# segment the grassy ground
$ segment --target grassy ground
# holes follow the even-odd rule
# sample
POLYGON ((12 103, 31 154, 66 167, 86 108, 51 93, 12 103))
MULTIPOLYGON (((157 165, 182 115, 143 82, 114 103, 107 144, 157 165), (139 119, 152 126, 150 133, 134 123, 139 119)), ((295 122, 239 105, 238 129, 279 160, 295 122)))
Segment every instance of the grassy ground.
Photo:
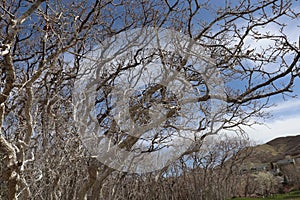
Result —
POLYGON ((287 194, 281 194, 275 195, 271 197, 263 198, 236 198, 233 200, 254 200, 252 199, 260 200, 264 200, 268 199, 272 200, 271 199, 279 200, 283 199, 282 200, 288 199, 289 200, 300 200, 300 191, 294 191, 292 192, 291 192, 287 194))

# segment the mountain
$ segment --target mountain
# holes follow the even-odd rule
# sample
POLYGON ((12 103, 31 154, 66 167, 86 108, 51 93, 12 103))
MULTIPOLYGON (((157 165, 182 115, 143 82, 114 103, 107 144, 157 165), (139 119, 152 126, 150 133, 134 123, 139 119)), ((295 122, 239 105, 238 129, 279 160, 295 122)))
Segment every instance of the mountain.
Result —
POLYGON ((296 156, 300 154, 300 135, 296 136, 292 136, 284 137, 277 138, 268 142, 267 144, 273 147, 277 152, 281 152, 285 154, 286 155, 296 156))
POLYGON ((296 157, 300 157, 300 135, 296 136, 294 136, 280 137, 272 140, 264 144, 253 147, 253 152, 252 156, 250 156, 249 160, 254 163, 262 163, 275 162, 282 159, 286 158, 287 156, 296 157))

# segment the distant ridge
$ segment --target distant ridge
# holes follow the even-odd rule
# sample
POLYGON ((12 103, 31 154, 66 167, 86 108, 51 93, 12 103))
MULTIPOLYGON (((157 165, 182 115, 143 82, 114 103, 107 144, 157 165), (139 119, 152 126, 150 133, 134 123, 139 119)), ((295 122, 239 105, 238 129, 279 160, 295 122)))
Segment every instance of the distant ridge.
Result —
POLYGON ((267 144, 273 147, 276 151, 284 153, 286 155, 288 155, 295 156, 300 154, 300 135, 296 135, 298 136, 293 136, 281 137, 274 139, 266 143, 267 144))
POLYGON ((292 136, 282 137, 276 138, 270 141, 265 144, 259 145, 253 147, 253 153, 250 157, 249 159, 251 162, 260 163, 276 162, 277 161, 285 158, 289 156, 296 158, 296 157, 300 157, 300 135, 296 135, 298 136, 292 136))

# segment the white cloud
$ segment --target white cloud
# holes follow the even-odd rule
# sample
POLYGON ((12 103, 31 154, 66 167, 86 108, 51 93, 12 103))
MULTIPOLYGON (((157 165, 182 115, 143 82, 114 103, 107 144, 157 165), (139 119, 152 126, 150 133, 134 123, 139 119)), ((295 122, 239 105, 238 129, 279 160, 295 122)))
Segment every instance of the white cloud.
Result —
POLYGON ((280 104, 276 107, 273 107, 268 109, 275 117, 271 120, 266 122, 265 125, 254 125, 251 127, 245 127, 246 132, 250 138, 258 143, 264 143, 278 137, 298 135, 300 134, 300 100, 298 99, 284 102, 280 104))
POLYGON ((288 118, 283 120, 276 120, 269 123, 266 123, 266 125, 255 125, 251 128, 247 127, 245 129, 246 133, 248 134, 250 139, 255 141, 258 143, 265 143, 269 141, 278 137, 290 136, 299 135, 300 133, 300 115, 299 115, 292 118, 288 118))
POLYGON ((275 113, 279 113, 286 112, 286 114, 291 114, 291 112, 293 113, 298 110, 299 112, 300 110, 300 99, 294 99, 289 101, 278 103, 277 104, 277 105, 273 107, 267 109, 267 111, 269 111, 275 113))

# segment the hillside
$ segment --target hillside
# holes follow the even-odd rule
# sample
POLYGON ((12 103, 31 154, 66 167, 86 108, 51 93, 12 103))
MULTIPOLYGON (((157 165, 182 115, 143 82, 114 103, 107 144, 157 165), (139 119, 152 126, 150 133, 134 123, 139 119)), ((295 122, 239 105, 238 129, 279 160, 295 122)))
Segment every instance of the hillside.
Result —
POLYGON ((273 147, 277 152, 281 152, 285 154, 286 155, 296 156, 300 154, 300 135, 296 136, 283 137, 277 138, 267 143, 269 145, 273 147))
POLYGON ((249 158, 250 161, 254 163, 263 163, 274 162, 283 159, 287 156, 298 157, 300 157, 300 135, 296 136, 294 136, 280 137, 270 141, 265 144, 261 145, 255 146, 253 150, 254 151, 253 155, 249 158))

